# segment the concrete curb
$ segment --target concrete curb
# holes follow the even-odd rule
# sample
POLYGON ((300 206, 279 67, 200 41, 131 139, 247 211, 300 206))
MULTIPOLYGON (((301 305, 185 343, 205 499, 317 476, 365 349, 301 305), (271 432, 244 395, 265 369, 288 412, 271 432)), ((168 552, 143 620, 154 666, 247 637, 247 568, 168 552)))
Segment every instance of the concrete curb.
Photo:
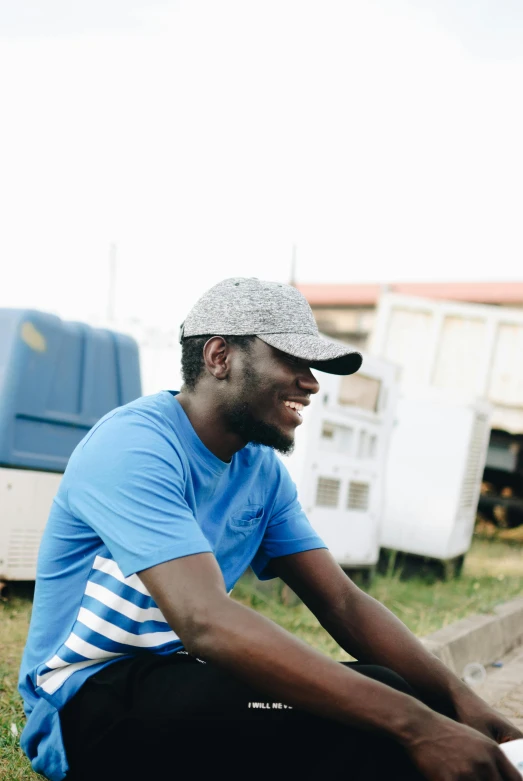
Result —
POLYGON ((465 666, 471 662, 478 662, 484 665, 492 663, 519 645, 523 643, 523 598, 517 598, 494 608, 491 615, 472 615, 420 639, 427 648, 457 675, 461 677, 465 666))

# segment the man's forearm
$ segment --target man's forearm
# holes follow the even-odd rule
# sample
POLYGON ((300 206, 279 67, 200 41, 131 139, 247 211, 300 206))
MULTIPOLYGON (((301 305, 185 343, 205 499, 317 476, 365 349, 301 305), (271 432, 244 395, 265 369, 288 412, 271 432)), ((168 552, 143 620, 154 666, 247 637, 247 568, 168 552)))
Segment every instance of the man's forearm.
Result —
POLYGON ((349 653, 361 661, 384 665, 395 671, 411 684, 427 703, 448 715, 453 715, 453 704, 456 697, 465 696, 470 690, 448 668, 426 649, 423 645, 394 614, 370 596, 359 590, 351 593, 347 605, 339 605, 337 610, 318 616, 322 624, 335 640, 349 653))
POLYGON ((357 673, 324 656, 256 612, 232 600, 224 601, 210 623, 193 632, 190 641, 185 643, 188 651, 206 661, 215 663, 269 696, 316 714, 359 727, 388 733, 400 742, 407 743, 422 725, 438 717, 420 702, 387 686, 357 673))
POLYGON ((271 621, 227 596, 222 574, 212 554, 204 553, 166 562, 139 573, 140 578, 153 597, 166 620, 178 635, 189 653, 226 670, 250 684, 253 689, 285 703, 343 723, 388 733, 406 745, 417 735, 437 732, 437 725, 447 721, 416 699, 340 665, 307 645, 271 621))

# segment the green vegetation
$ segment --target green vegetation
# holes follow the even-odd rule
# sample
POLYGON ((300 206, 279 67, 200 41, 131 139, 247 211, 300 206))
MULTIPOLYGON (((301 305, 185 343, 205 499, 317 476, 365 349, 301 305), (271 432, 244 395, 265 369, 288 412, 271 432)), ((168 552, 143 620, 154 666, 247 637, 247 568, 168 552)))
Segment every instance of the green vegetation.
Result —
MULTIPOLYGON (((401 569, 387 575, 377 575, 368 591, 388 607, 419 636, 424 636, 471 613, 486 613, 498 604, 523 595, 523 546, 475 539, 471 550, 467 556, 462 578, 445 582, 419 577, 402 581, 401 569)), ((21 733, 24 720, 21 704, 16 691, 16 682, 20 657, 25 640, 31 609, 31 598, 17 587, 9 600, 0 603, 0 778, 9 781, 35 781, 40 777, 32 772, 18 745, 18 738, 13 732, 21 733)), ((238 584, 233 593, 235 598, 259 611, 314 647, 337 660, 348 658, 319 625, 313 615, 286 590, 278 580, 261 584, 251 575, 247 574, 238 584)))
MULTIPOLYGON (((401 568, 389 575, 376 575, 371 586, 366 590, 394 613, 417 635, 421 637, 429 634, 472 613, 488 613, 495 605, 523 595, 523 546, 475 539, 471 549, 466 558, 462 576, 446 582, 425 576, 403 580, 401 568)), ((347 659, 346 655, 322 628, 307 608, 301 603, 291 607, 285 605, 285 590, 279 582, 273 580, 261 585, 254 576, 246 575, 237 585, 233 594, 240 602, 251 606, 319 650, 338 660, 347 659)))
POLYGON ((31 771, 29 763, 20 749, 18 736, 22 730, 24 722, 24 716, 21 701, 16 690, 16 684, 21 654, 26 637, 30 614, 31 602, 27 596, 17 596, 0 604, 0 779, 7 781, 26 781, 42 778, 31 771))

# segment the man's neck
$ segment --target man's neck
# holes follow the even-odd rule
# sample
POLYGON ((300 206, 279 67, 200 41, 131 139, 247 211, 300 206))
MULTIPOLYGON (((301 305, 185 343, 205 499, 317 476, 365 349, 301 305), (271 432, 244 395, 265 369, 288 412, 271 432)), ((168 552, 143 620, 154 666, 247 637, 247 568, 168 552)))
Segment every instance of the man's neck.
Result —
POLYGON ((230 462, 234 454, 245 446, 246 442, 241 439, 238 435, 228 430, 218 405, 214 401, 195 392, 188 392, 183 390, 175 397, 182 407, 197 435, 202 442, 213 454, 226 463, 230 462))

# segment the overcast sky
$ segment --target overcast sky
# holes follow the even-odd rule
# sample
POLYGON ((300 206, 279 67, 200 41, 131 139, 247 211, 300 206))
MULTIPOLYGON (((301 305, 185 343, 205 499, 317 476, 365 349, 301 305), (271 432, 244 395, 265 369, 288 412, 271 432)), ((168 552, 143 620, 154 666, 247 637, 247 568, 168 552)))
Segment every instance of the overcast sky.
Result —
POLYGON ((109 245, 117 243, 117 318, 135 317, 152 324, 177 326, 198 294, 225 276, 247 275, 288 281, 293 245, 297 248, 299 282, 410 280, 523 279, 523 4, 518 0, 88 0, 0 0, 0 306, 32 306, 77 319, 104 315, 107 307, 109 245))

